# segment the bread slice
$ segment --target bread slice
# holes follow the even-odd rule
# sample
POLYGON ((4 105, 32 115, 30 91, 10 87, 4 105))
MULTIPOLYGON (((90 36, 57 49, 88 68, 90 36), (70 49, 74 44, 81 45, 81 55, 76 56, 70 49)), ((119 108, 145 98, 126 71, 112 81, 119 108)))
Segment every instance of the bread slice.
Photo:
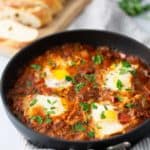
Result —
POLYGON ((19 23, 15 21, 9 20, 1 20, 0 23, 0 53, 4 55, 10 56, 14 54, 18 51, 25 46, 29 44, 38 37, 38 32, 37 30, 30 27, 28 27, 19 23))
POLYGON ((49 6, 40 0, 5 0, 1 0, 0 3, 0 20, 5 19, 12 19, 22 23, 23 24, 28 25, 35 28, 39 28, 47 24, 51 21, 52 21, 52 12, 49 8, 49 6))
POLYGON ((5 20, 0 20, 0 39, 7 39, 19 42, 30 42, 34 40, 38 37, 38 32, 37 30, 30 27, 28 27, 17 22, 9 19, 5 20))

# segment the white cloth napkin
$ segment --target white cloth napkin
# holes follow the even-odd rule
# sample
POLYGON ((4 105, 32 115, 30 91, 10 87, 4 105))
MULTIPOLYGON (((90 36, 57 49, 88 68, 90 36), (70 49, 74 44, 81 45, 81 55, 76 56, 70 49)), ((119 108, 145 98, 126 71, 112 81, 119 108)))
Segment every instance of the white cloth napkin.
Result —
MULTIPOLYGON (((133 38, 141 42, 150 47, 150 34, 149 34, 145 32, 141 29, 137 25, 133 20, 132 18, 128 17, 125 13, 121 11, 117 4, 116 0, 93 0, 91 3, 77 19, 69 26, 67 30, 78 29, 95 29, 108 30, 119 33, 124 34, 133 38)), ((131 149, 133 150, 150 150, 150 138, 146 138, 140 142, 131 149)), ((20 138, 20 143, 24 143, 22 145, 22 149, 27 150, 40 150, 27 142, 24 138, 20 138)), ((4 64, 4 62, 0 55, 0 66, 4 64)), ((1 67, 0 69, 1 71, 1 67)))

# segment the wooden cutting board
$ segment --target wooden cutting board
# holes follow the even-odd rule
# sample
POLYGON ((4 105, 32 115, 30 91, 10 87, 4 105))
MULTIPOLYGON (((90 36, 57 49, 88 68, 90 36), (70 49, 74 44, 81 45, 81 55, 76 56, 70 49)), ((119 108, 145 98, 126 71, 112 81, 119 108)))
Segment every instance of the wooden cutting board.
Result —
MULTIPOLYGON (((77 17, 80 13, 87 5, 91 0, 70 0, 66 6, 65 7, 61 14, 56 17, 52 23, 45 27, 40 29, 38 29, 39 34, 38 38, 40 38, 57 32, 62 31, 72 22, 75 17, 77 17)), ((6 47, 4 43, 3 45, 0 45, 0 55, 11 57, 15 54, 20 50, 20 48, 6 47)))

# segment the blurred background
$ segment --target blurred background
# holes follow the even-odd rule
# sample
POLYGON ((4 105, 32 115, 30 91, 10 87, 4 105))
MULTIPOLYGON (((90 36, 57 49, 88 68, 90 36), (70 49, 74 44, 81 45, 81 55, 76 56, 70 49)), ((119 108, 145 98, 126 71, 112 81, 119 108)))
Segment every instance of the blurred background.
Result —
MULTIPOLYGON (((135 39, 150 47, 150 0, 69 0, 60 7, 62 9, 58 13, 53 15, 51 22, 47 22, 45 26, 40 27, 34 26, 29 26, 24 24, 20 21, 10 15, 10 17, 6 16, 2 11, 9 6, 2 1, 4 0, 0 0, 0 78, 4 68, 12 56, 19 51, 22 47, 27 45, 38 38, 47 35, 66 30, 81 29, 88 29, 107 30, 120 33, 126 35, 135 39), (27 38, 25 38, 26 42, 20 40, 27 36, 26 33, 30 33, 33 37, 31 41, 27 38), (14 30, 11 29, 13 26, 14 30), (16 38, 13 37, 16 35, 16 38)), ((31 149, 30 145, 21 137, 10 123, 5 114, 0 100, 0 114, 4 114, 0 118, 0 144, 2 149, 9 150, 11 149, 16 150, 31 149), (13 139, 13 141, 9 141, 9 139, 13 139)), ((141 146, 136 149, 143 150, 149 150, 148 143, 150 143, 150 139, 146 139, 145 143, 146 147, 141 146)), ((9 1, 14 2, 13 0, 6 0, 9 4, 9 1)))

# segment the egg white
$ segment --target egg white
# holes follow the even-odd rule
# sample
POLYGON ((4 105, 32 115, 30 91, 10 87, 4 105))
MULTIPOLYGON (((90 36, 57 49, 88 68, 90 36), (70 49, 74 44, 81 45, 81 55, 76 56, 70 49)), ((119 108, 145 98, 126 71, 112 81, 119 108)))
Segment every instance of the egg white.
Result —
POLYGON ((66 101, 60 97, 55 95, 48 96, 44 95, 38 95, 40 94, 36 95, 35 95, 29 98, 28 103, 29 104, 26 103, 27 106, 28 104, 28 107, 26 106, 26 114, 30 117, 34 116, 35 114, 37 115, 41 115, 36 113, 39 113, 37 112, 37 108, 42 108, 42 114, 46 115, 49 111, 50 112, 49 114, 51 117, 56 116, 58 116, 64 113, 67 109, 66 105, 67 105, 66 101), (36 103, 32 106, 30 106, 30 105, 33 100, 36 100, 36 103))
POLYGON ((113 134, 122 132, 124 128, 125 127, 121 124, 116 116, 117 116, 117 110, 116 112, 115 107, 109 104, 105 105, 104 104, 100 104, 96 103, 97 108, 96 109, 92 108, 91 115, 94 125, 94 128, 96 133, 96 137, 99 138, 103 138, 105 137, 113 134), (105 118, 101 118, 101 114, 106 112, 107 111, 112 111, 112 113, 114 114, 110 114, 110 117, 105 116, 107 117, 105 118), (114 118, 113 115, 111 118, 111 115, 112 115, 115 114, 114 118))
MULTIPOLYGON (((126 91, 124 90, 131 89, 132 87, 132 81, 131 83, 133 76, 130 72, 129 72, 122 74, 120 74, 120 70, 122 66, 122 64, 120 63, 118 64, 113 64, 109 69, 104 75, 104 81, 103 88, 107 88, 112 90, 114 91, 118 91, 119 89, 117 87, 117 81, 120 80, 122 82, 123 86, 121 90, 122 91, 126 91)), ((131 69, 135 69, 138 67, 134 65, 133 66, 132 64, 131 69)))
POLYGON ((54 88, 66 88, 70 86, 71 86, 71 82, 67 81, 66 82, 65 76, 66 76, 70 73, 65 74, 67 75, 64 74, 62 79, 57 79, 57 78, 52 72, 50 69, 51 68, 45 67, 44 69, 44 73, 46 73, 46 77, 44 78, 45 82, 45 85, 46 83, 47 87, 54 88))

